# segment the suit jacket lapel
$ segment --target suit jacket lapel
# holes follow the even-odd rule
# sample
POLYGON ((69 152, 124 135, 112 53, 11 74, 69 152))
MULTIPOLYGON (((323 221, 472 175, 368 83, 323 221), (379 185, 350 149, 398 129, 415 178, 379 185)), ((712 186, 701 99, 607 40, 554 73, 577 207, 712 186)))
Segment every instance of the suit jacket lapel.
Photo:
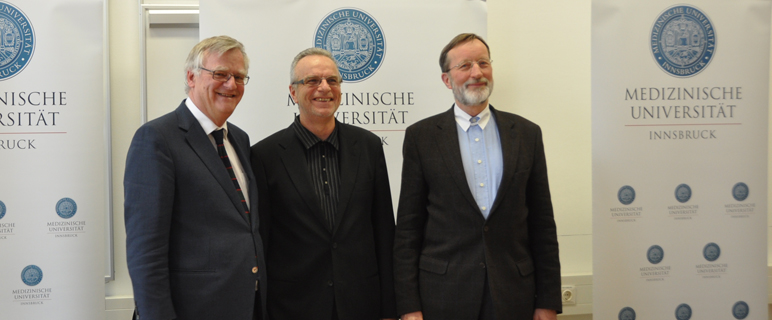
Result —
POLYGON ((458 131, 453 108, 445 112, 437 123, 438 134, 434 136, 442 157, 448 168, 448 171, 452 177, 464 198, 480 213, 481 218, 482 214, 479 209, 469 187, 466 177, 460 153, 460 148, 458 138, 458 131))
POLYGON ((280 147, 283 151, 280 155, 281 159, 286 171, 298 193, 306 204, 314 217, 313 219, 317 219, 322 229, 329 230, 326 225, 322 211, 319 198, 316 195, 307 165, 305 151, 302 144, 295 135, 294 130, 291 125, 283 131, 283 135, 280 143, 280 147))
POLYGON ((520 138, 516 130, 515 123, 508 118, 506 119, 501 115, 490 105, 491 111, 495 117, 501 142, 503 165, 503 169, 502 178, 496 198, 491 209, 490 214, 494 214, 502 199, 507 193, 509 187, 516 184, 510 182, 514 178, 519 154, 520 138))
POLYGON ((338 209, 335 215, 335 221, 333 233, 337 230, 343 215, 346 212, 347 206, 351 199, 357 177, 360 164, 360 159, 361 155, 360 150, 357 145, 359 140, 355 135, 351 134, 349 130, 338 122, 335 123, 339 128, 339 137, 340 147, 339 154, 340 179, 338 209))
MULTIPOLYGON (((185 136, 188 143, 226 193, 231 201, 240 217, 246 222, 249 223, 248 217, 243 214, 243 208, 241 202, 236 193, 231 179, 216 150, 196 119, 188 109, 184 102, 176 109, 180 129, 186 132, 185 136)), ((241 162, 247 164, 250 162, 241 162)))

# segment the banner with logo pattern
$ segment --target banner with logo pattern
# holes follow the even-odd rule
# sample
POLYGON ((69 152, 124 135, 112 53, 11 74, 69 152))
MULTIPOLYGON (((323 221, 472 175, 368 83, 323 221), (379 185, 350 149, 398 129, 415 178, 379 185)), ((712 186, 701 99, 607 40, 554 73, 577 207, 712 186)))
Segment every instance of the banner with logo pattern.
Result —
POLYGON ((593 271, 593 318, 631 320, 640 319, 768 319, 767 270, 767 153, 770 26, 770 1, 752 0, 731 1, 715 0, 694 0, 689 2, 594 0, 592 4, 593 271))
POLYGON ((109 153, 108 146, 107 108, 105 104, 103 70, 103 0, 42 0, 34 1, 0 0, 0 176, 3 182, 0 197, 0 251, 2 255, 0 266, 0 319, 104 319, 105 239, 105 218, 108 207, 107 161, 109 153))
POLYGON ((200 0, 200 38, 223 34, 229 35, 244 43, 250 59, 249 82, 239 106, 229 120, 248 132, 253 143, 289 126, 299 109, 289 96, 290 66, 295 55, 308 47, 321 47, 333 52, 343 77, 341 105, 336 114, 337 121, 366 128, 381 137, 387 162, 395 211, 399 192, 404 132, 408 126, 424 118, 450 109, 454 102, 452 92, 442 83, 439 58, 442 48, 458 33, 472 32, 485 37, 487 28, 487 3, 482 1, 454 0, 392 1, 359 0, 298 1, 200 0))

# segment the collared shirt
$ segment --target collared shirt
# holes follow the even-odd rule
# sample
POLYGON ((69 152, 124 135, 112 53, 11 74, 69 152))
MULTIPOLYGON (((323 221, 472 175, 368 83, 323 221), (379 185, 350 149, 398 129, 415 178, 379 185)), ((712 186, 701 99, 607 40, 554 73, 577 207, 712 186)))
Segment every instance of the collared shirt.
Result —
POLYGON ((481 212, 486 219, 495 200, 500 185, 503 172, 503 157, 501 149, 501 141, 495 119, 488 106, 474 118, 455 105, 454 112, 456 122, 461 156, 466 177, 469 187, 481 212))
POLYGON ((328 228, 331 232, 334 227, 334 220, 338 205, 340 180, 338 154, 339 149, 338 126, 335 127, 333 131, 327 139, 323 141, 311 132, 300 123, 299 117, 295 117, 294 128, 296 135, 302 143, 305 148, 306 160, 308 168, 316 194, 320 200, 321 207, 328 223, 328 228))
POLYGON ((190 98, 187 98, 185 102, 188 108, 195 118, 196 118, 211 142, 216 151, 217 149, 217 145, 211 133, 222 128, 224 130, 224 144, 236 177, 241 188, 248 207, 250 206, 248 185, 248 181, 246 181, 246 174, 240 161, 238 154, 231 143, 228 138, 228 134, 227 121, 222 127, 218 127, 215 123, 196 107, 190 98))

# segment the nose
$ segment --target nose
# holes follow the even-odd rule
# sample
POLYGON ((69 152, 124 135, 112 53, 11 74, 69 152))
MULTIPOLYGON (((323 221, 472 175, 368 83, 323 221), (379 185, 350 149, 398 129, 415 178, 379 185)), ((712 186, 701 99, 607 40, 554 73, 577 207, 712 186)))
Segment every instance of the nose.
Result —
POLYGON ((480 68, 478 63, 476 62, 474 62, 470 70, 470 77, 477 79, 478 78, 482 77, 483 74, 481 69, 480 68))
POLYGON ((223 84, 227 86, 228 87, 236 87, 237 85, 235 81, 236 81, 234 76, 232 75, 229 76, 229 77, 223 84))
POLYGON ((331 89, 331 88, 327 82, 327 80, 323 78, 322 77, 321 82, 317 88, 317 90, 326 91, 330 91, 331 89))

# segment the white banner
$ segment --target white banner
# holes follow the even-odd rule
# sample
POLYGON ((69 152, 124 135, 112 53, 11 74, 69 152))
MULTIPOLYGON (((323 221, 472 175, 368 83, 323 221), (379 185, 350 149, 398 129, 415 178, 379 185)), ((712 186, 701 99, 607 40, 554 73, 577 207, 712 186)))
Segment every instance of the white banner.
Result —
POLYGON ((48 0, 28 1, 0 0, 0 146, 0 176, 4 177, 0 197, 0 251, 3 257, 0 272, 0 319, 104 319, 105 222, 108 194, 107 176, 108 142, 107 109, 105 105, 103 70, 103 0, 48 0))
POLYGON ((659 0, 645 1, 593 0, 592 13, 593 272, 593 317, 597 319, 767 319, 767 156, 770 14, 770 2, 757 0, 732 1, 714 0, 694 0, 688 3, 659 0))
POLYGON ((387 162, 395 211, 399 192, 404 131, 410 125, 422 119, 449 109, 454 102, 452 92, 444 86, 438 61, 441 49, 458 33, 470 32, 486 37, 487 3, 480 1, 456 0, 433 0, 421 1, 397 0, 388 2, 371 0, 347 1, 312 1, 200 0, 200 38, 223 34, 232 36, 245 44, 250 60, 250 80, 241 103, 229 120, 247 131, 253 143, 289 126, 298 110, 289 95, 290 65, 295 55, 304 49, 316 46, 336 50, 339 68, 343 74, 342 101, 336 117, 339 121, 363 127, 381 137, 387 162), (347 27, 356 38, 342 39, 347 27), (345 53, 347 48, 360 52, 360 57, 345 53))

